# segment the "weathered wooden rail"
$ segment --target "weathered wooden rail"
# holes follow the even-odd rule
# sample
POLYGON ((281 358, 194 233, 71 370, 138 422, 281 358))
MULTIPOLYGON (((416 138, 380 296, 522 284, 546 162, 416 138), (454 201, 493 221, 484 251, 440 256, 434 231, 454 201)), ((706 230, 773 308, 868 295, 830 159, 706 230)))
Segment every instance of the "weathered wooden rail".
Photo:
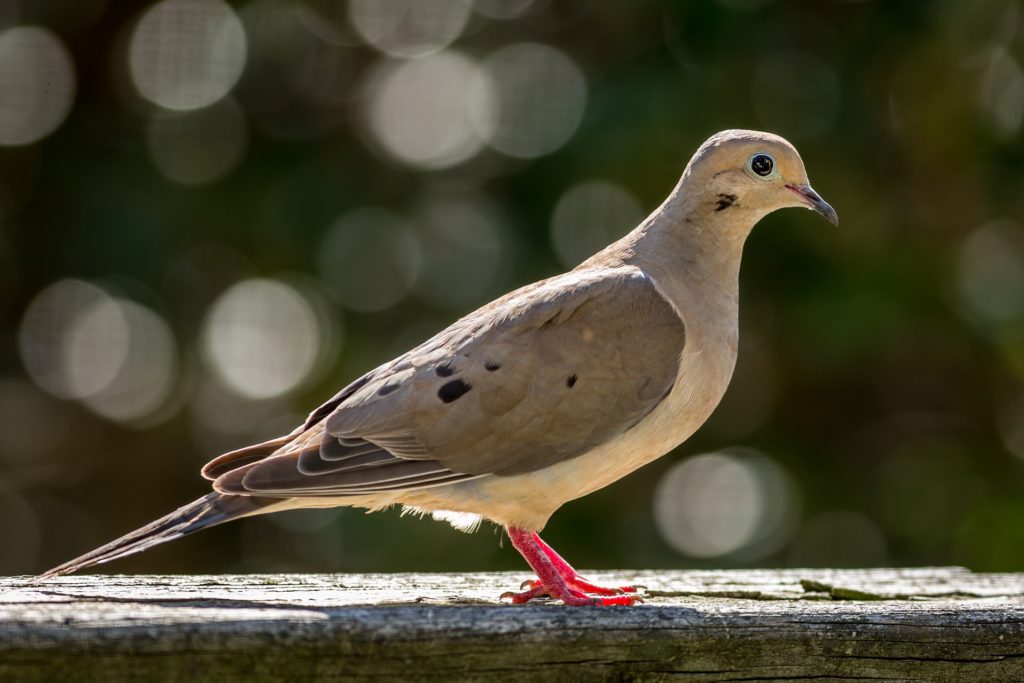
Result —
POLYGON ((770 679, 1024 681, 1024 574, 975 574, 956 568, 902 570, 662 571, 593 573, 602 582, 647 584, 648 602, 637 607, 569 608, 559 605, 503 606, 495 598, 503 590, 516 587, 523 574, 157 576, 80 576, 30 586, 21 578, 0 579, 0 681, 267 681, 376 679, 381 680, 662 680, 741 681, 770 679))

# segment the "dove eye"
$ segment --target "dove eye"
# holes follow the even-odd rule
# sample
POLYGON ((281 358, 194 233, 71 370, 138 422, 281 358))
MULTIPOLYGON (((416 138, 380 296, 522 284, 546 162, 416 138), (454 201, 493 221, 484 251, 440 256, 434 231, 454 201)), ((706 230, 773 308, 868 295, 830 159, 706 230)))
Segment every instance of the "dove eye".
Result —
POLYGON ((764 153, 757 153, 752 156, 748 163, 750 170, 757 175, 762 177, 766 177, 772 174, 775 165, 772 157, 764 153))

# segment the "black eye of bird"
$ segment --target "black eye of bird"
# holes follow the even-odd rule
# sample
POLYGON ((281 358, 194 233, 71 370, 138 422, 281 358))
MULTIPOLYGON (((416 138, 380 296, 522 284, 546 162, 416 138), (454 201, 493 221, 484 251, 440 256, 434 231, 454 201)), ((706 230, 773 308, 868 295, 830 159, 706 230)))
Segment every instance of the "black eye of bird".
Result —
POLYGON ((750 167, 753 172, 760 176, 765 177, 771 174, 774 167, 774 163, 771 157, 766 154, 755 154, 750 161, 750 167))

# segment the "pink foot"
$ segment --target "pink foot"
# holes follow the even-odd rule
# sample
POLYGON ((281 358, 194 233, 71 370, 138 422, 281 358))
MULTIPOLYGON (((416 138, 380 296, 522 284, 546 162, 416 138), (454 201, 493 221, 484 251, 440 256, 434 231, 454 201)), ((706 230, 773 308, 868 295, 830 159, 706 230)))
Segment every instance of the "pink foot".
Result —
POLYGON ((501 599, 510 599, 513 604, 521 604, 546 595, 561 600, 564 604, 577 606, 588 605, 632 605, 643 600, 637 595, 621 595, 625 592, 635 592, 637 587, 609 588, 595 585, 581 578, 576 571, 535 533, 509 527, 508 532, 512 543, 538 575, 539 580, 524 582, 522 591, 502 593, 501 599), (587 593, 594 593, 611 597, 595 597, 587 593))
POLYGON ((532 537, 552 562, 558 572, 571 587, 584 592, 602 595, 619 595, 623 593, 636 593, 642 587, 637 586, 606 587, 595 584, 581 577, 575 569, 534 532, 532 537))
POLYGON ((540 585, 538 580, 529 582, 538 585, 525 591, 515 592, 504 592, 499 599, 509 599, 512 604, 523 604, 537 598, 550 597, 560 600, 566 605, 579 606, 589 606, 632 605, 643 601, 641 597, 632 595, 617 595, 610 597, 595 597, 574 589, 569 589, 559 594, 557 587, 550 588, 540 585))

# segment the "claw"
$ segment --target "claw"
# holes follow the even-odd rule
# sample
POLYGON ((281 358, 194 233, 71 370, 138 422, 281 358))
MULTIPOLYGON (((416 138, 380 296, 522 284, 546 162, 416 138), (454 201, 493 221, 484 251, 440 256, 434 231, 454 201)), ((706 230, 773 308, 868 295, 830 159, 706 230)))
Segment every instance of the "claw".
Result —
POLYGON ((512 604, 523 604, 537 598, 550 595, 548 590, 543 587, 538 585, 526 591, 517 592, 509 591, 503 593, 499 596, 499 600, 510 599, 512 604))
POLYGON ((640 596, 630 595, 623 595, 614 597, 600 598, 600 604, 608 606, 617 605, 631 606, 639 603, 643 603, 644 601, 640 596))
POLYGON ((566 605, 575 606, 611 606, 618 605, 629 606, 645 602, 642 596, 634 594, 625 594, 620 591, 614 594, 610 593, 611 589, 603 589, 609 592, 604 594, 609 597, 601 597, 589 594, 578 586, 546 587, 536 580, 525 581, 523 586, 531 586, 528 590, 518 592, 508 591, 501 594, 498 599, 502 601, 508 599, 513 604, 524 604, 538 598, 548 597, 560 600, 566 605))
POLYGON ((520 591, 524 591, 529 589, 533 589, 539 586, 540 584, 539 580, 526 579, 528 580, 523 581, 520 587, 520 591))

